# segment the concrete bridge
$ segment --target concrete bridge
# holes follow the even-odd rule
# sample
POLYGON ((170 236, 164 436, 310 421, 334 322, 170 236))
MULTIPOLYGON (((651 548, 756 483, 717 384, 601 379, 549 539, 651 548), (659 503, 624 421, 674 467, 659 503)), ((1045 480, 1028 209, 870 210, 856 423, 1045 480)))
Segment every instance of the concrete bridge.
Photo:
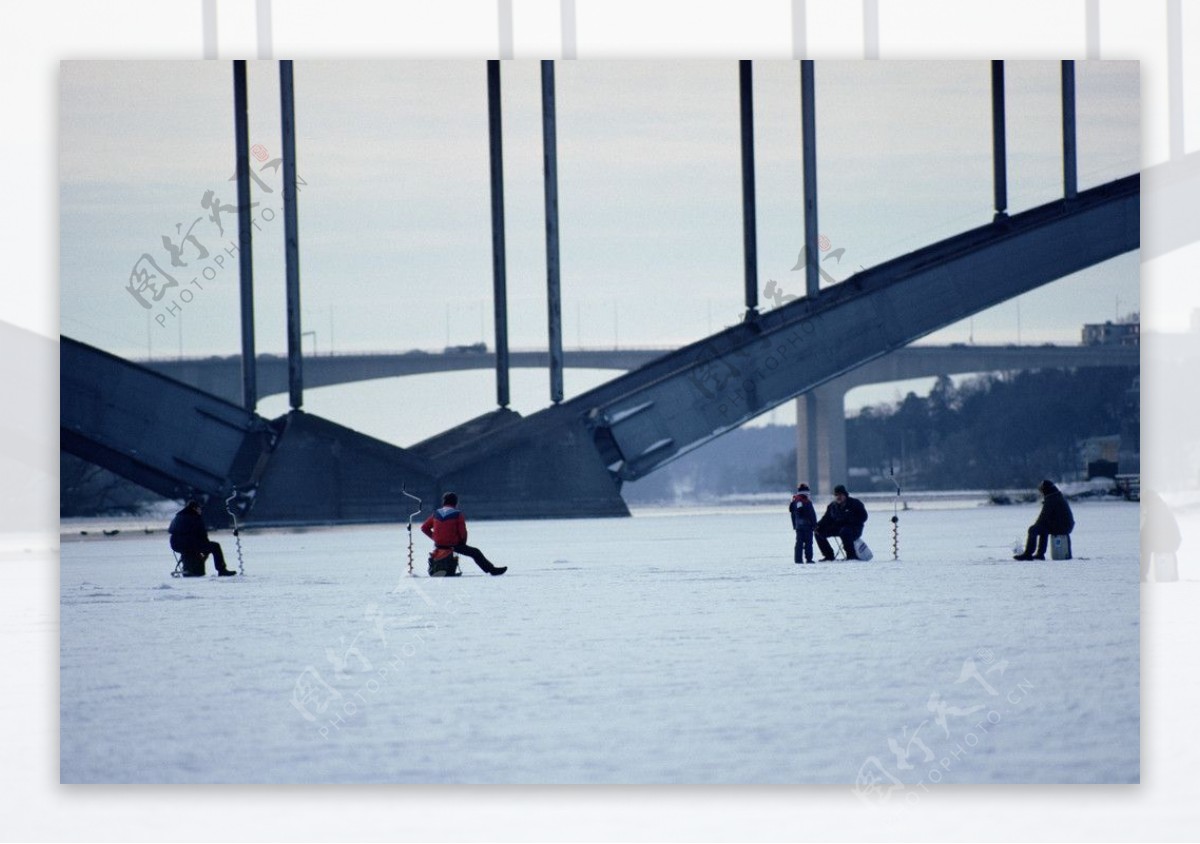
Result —
MULTIPOLYGON (((1138 367, 1138 347, 1108 345, 995 345, 955 344, 947 346, 913 345, 889 353, 825 383, 796 400, 797 424, 797 475, 822 493, 846 478, 848 460, 844 406, 845 394, 856 387, 935 376, 1043 369, 1071 369, 1083 367, 1138 367), (812 454, 818 455, 814 466, 809 463, 812 454)), ((495 355, 483 348, 453 347, 440 352, 421 351, 332 354, 304 358, 306 383, 313 387, 430 373, 495 368, 495 355)), ((241 358, 234 356, 142 361, 145 367, 231 401, 237 401, 241 387, 241 358)), ((663 348, 563 350, 565 368, 630 371, 638 368, 667 353, 663 348)), ((287 358, 282 356, 260 355, 257 360, 260 395, 282 394, 288 390, 287 358)), ((547 369, 550 357, 545 350, 511 350, 510 367, 547 369)))
MULTIPOLYGON (((423 351, 347 353, 307 356, 303 359, 305 384, 308 388, 379 379, 442 372, 482 369, 495 370, 497 356, 484 348, 452 347, 442 352, 423 351)), ((236 356, 147 360, 139 362, 146 368, 188 384, 232 402, 240 401, 242 385, 242 357, 236 356)), ((599 349, 563 350, 563 366, 572 368, 631 371, 671 350, 663 349, 599 349)), ((256 360, 259 397, 288 392, 288 360, 285 356, 258 355, 256 360)), ((547 350, 510 350, 507 365, 517 368, 548 368, 550 356, 547 350)))
MULTIPOLYGON (((805 421, 819 418, 815 389, 978 311, 1138 247, 1138 177, 1129 177, 969 231, 865 271, 840 284, 762 314, 651 361, 578 396, 524 418, 504 407, 403 450, 295 409, 279 420, 266 420, 240 406, 67 338, 62 337, 60 407, 63 448, 170 497, 205 495, 213 522, 224 516, 216 501, 233 491, 245 496, 243 512, 264 524, 393 520, 400 491, 407 488, 432 501, 441 488, 480 489, 472 508, 482 518, 627 515, 619 487, 790 399, 804 395, 805 421)), ((808 465, 819 467, 819 433, 805 443, 808 465)), ((992 370, 1005 365, 976 357, 970 369, 992 370)), ((827 423, 826 438, 834 454, 836 442, 827 423)))
MULTIPOLYGON (((992 62, 993 220, 870 268, 823 289, 819 285, 814 63, 800 61, 805 296, 766 312, 759 308, 751 61, 739 62, 744 316, 742 323, 648 360, 611 362, 625 373, 570 399, 564 398, 559 263, 554 62, 542 62, 543 160, 547 254, 548 350, 527 360, 549 365, 551 404, 526 418, 509 409, 505 238, 500 120, 500 64, 487 62, 488 121, 492 192, 493 283, 497 354, 410 355, 409 372, 479 366, 496 368, 497 409, 408 448, 392 446, 303 411, 303 387, 360 377, 389 377, 400 364, 395 360, 305 359, 302 349, 292 62, 280 62, 289 413, 271 421, 256 414, 260 357, 255 353, 245 64, 234 62, 234 86, 242 352, 238 362, 240 403, 64 336, 61 341, 60 430, 62 448, 169 497, 204 497, 213 524, 226 518, 219 500, 227 498, 258 524, 394 521, 401 491, 415 492, 428 502, 447 487, 472 490, 472 515, 495 518, 628 515, 619 487, 790 400, 801 397, 806 477, 826 485, 844 461, 844 433, 838 451, 842 396, 854 381, 837 382, 870 365, 885 367, 860 383, 935 374, 1036 366, 1030 360, 966 347, 960 366, 939 361, 883 363, 918 339, 1017 296, 1140 247, 1140 179, 1134 174, 1082 191, 1077 184, 1074 63, 1061 62, 1063 180, 1061 197, 1016 214, 1008 212, 1004 62, 992 62)), ((575 358, 579 365, 600 366, 599 359, 575 358)))

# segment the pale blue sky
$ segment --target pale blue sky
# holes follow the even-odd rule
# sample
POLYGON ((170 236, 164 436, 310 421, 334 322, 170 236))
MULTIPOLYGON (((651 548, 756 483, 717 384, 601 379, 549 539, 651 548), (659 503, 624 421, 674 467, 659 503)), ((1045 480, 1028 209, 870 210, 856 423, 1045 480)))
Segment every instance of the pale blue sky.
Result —
MULTIPOLYGON (((483 61, 307 61, 295 63, 298 173, 304 178, 298 213, 306 351, 430 348, 482 341, 493 346, 485 72, 483 61)), ((736 321, 743 306, 737 62, 731 61, 595 61, 556 65, 564 332, 566 346, 677 345, 736 321)), ((236 263, 212 263, 235 234, 235 214, 222 214, 223 237, 201 202, 210 189, 226 205, 234 201, 231 62, 64 62, 61 73, 61 332, 125 356, 233 354, 239 349, 236 263), (126 289, 133 265, 146 253, 181 283, 147 312, 126 289), (196 237, 179 256, 190 266, 172 269, 162 236, 179 243, 189 228, 196 237), (182 294, 176 317, 163 306, 182 294), (201 288, 181 293, 195 274, 201 288)), ((992 200, 989 62, 817 62, 819 229, 843 255, 823 265, 836 278, 991 219, 992 200)), ((546 342, 539 68, 537 62, 506 62, 502 68, 511 346, 538 347, 546 342)), ((802 273, 794 271, 803 231, 798 64, 760 61, 754 64, 760 291, 773 279, 785 294, 803 291, 802 273)), ((1081 324, 1138 308, 1138 256, 1130 254, 935 334, 934 341, 1023 342, 1076 342, 1081 324)), ((1006 69, 1010 212, 1048 201, 1062 192, 1058 62, 1009 62, 1006 69)), ((1080 186, 1087 187, 1139 169, 1139 82, 1136 62, 1077 62, 1080 186)), ((254 245, 258 350, 286 351, 279 176, 266 170, 254 245)), ((250 136, 270 161, 280 154, 277 64, 250 63, 250 136)), ((532 410, 546 402, 542 389, 516 396, 518 409, 532 410)), ((475 387, 483 412, 493 391, 485 373, 475 387)), ((594 379, 580 374, 577 390, 594 379)))
MULTIPOLYGON (((305 181, 299 211, 305 329, 317 331, 317 348, 338 350, 444 346, 447 303, 452 305, 450 342, 491 341, 491 287, 484 63, 442 62, 301 62, 296 65, 298 168, 305 181)), ((741 307, 741 235, 736 63, 727 61, 558 63, 559 166, 564 316, 567 345, 612 345, 615 329, 621 345, 681 343, 735 319, 741 307)), ((144 251, 166 262, 161 238, 204 217, 192 231, 214 256, 224 240, 200 203, 206 191, 233 203, 231 75, 228 62, 67 62, 62 68, 61 211, 62 331, 124 355, 147 354, 147 314, 124 288, 133 264, 144 251)), ((842 63, 817 64, 820 230, 845 254, 825 266, 836 277, 990 219, 991 205, 989 78, 987 62, 842 63)), ((512 344, 535 347, 546 338, 538 64, 520 61, 504 64, 506 186, 512 344)), ((791 272, 803 242, 797 68, 791 62, 755 63, 760 282, 798 293, 802 274, 791 272)), ((1009 195, 1012 211, 1049 200, 1060 190, 1058 62, 1008 64, 1009 195)), ((1079 63, 1080 182, 1085 186, 1138 169, 1138 84, 1136 63, 1079 63)), ((1088 272, 1088 297, 1076 295, 1069 282, 1028 297, 1021 312, 1023 340, 1071 340, 1082 323, 1136 307, 1137 263, 1131 258, 1088 272)), ((236 271, 229 261, 190 302, 182 303, 184 354, 232 353, 238 349, 236 271)), ((259 349, 283 351, 281 217, 255 233, 259 349)), ((251 140, 278 156, 278 81, 274 63, 251 63, 251 140)), ((975 321, 976 339, 1016 339, 1016 308, 1010 305, 975 321)), ((179 352, 178 320, 169 314, 148 339, 155 354, 179 352)), ((262 177, 277 191, 254 196, 267 210, 279 207, 278 178, 262 177)), ((233 214, 224 214, 226 236, 233 234, 233 214)))

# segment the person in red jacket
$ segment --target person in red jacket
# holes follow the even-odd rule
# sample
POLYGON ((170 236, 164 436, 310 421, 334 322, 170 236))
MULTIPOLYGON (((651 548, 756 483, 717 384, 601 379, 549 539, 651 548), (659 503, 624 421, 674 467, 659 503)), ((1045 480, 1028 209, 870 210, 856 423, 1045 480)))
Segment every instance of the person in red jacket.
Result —
POLYGON ((474 560, 484 572, 494 576, 502 575, 507 571, 507 567, 498 567, 492 564, 479 549, 466 544, 468 534, 464 514, 457 508, 458 500, 456 493, 448 492, 443 495, 442 502, 443 506, 434 512, 421 526, 422 532, 432 539, 438 548, 448 548, 474 560))

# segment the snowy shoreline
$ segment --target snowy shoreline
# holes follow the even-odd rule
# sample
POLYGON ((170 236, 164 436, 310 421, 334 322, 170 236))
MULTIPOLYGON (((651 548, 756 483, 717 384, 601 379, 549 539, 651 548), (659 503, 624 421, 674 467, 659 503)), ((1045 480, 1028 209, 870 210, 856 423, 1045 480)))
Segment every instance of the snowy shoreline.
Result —
MULTIPOLYGON (((995 503, 991 497, 998 494, 1008 495, 1015 504, 1022 504, 1021 496, 1031 496, 1031 490, 963 490, 903 492, 899 497, 893 492, 873 492, 855 493, 868 507, 868 511, 899 510, 958 510, 978 507, 1009 506, 995 503)), ((60 519, 59 537, 63 541, 81 541, 163 533, 179 505, 172 502, 165 502, 146 512, 137 514, 68 518, 60 519)), ((759 513, 787 506, 788 497, 774 492, 724 496, 713 500, 630 505, 631 516, 637 518, 724 513, 759 513)), ((242 531, 247 534, 284 533, 353 528, 388 530, 405 529, 408 514, 398 514, 396 522, 367 524, 311 523, 290 525, 246 526, 242 531)), ((494 520, 478 519, 476 523, 487 524, 494 520)), ((823 506, 823 498, 818 495, 817 506, 823 506)), ((1122 500, 1115 497, 1107 499, 1102 496, 1097 500, 1122 500)), ((542 520, 522 520, 533 524, 542 520)), ((1138 502, 1126 502, 1135 507, 1138 502)))

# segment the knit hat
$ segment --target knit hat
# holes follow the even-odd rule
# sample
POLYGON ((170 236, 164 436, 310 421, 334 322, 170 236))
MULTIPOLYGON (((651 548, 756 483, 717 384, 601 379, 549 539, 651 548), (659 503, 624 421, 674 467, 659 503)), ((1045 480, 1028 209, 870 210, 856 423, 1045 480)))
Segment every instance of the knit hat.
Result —
POLYGON ((806 493, 810 491, 809 487, 806 483, 802 483, 797 487, 797 491, 800 492, 806 493))
POLYGON ((840 484, 835 486, 833 492, 835 496, 840 495, 848 495, 848 492, 845 486, 840 484))
POLYGON ((1053 492, 1057 489, 1055 485, 1052 481, 1045 479, 1037 487, 1038 491, 1045 495, 1053 492))

